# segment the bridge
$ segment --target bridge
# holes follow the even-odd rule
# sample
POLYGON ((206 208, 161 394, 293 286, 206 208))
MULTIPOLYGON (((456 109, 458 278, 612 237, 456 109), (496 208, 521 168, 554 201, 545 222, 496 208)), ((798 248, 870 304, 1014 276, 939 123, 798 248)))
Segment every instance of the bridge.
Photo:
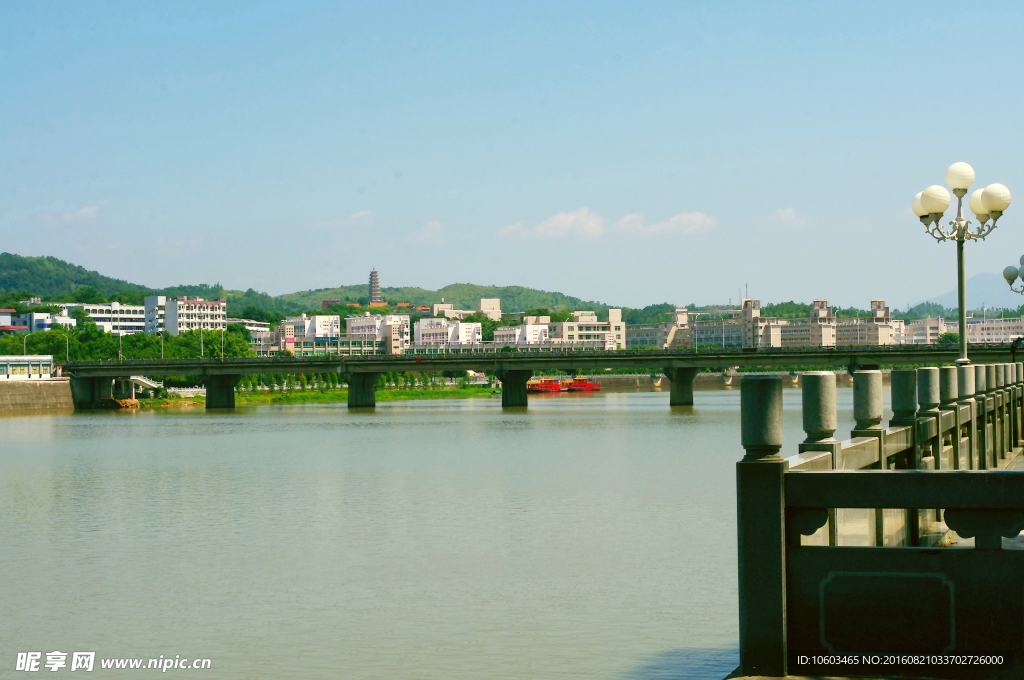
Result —
MULTIPOLYGON (((555 370, 573 373, 614 368, 660 370, 671 380, 670 405, 693 405, 693 379, 699 370, 709 368, 772 368, 845 367, 852 371, 877 367, 953 363, 959 356, 956 345, 906 345, 752 350, 630 350, 608 351, 590 350, 444 353, 421 355, 315 356, 311 357, 158 359, 65 362, 61 367, 64 375, 70 377, 75 408, 87 408, 111 397, 111 380, 143 375, 156 376, 184 375, 200 377, 207 387, 206 408, 234 408, 234 389, 243 374, 333 373, 343 377, 349 384, 348 403, 349 407, 374 407, 376 382, 384 372, 491 371, 502 383, 502 406, 527 406, 526 383, 536 370, 555 370)), ((1012 362, 1015 349, 1009 344, 979 344, 970 346, 971 360, 982 363, 1012 362)))

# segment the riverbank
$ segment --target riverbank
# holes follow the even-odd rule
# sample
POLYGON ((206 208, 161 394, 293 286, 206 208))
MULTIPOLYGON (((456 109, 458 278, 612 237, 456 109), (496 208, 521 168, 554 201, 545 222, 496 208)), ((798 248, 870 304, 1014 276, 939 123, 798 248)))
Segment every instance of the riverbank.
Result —
MULTIPOLYGON (((244 391, 236 392, 235 400, 236 406, 278 405, 297 404, 338 403, 347 403, 348 390, 331 390, 323 392, 312 390, 290 390, 285 392, 251 393, 244 391)), ((380 389, 375 392, 377 402, 406 400, 439 399, 494 398, 500 396, 487 387, 465 387, 467 388, 411 389, 380 389)), ((205 394, 189 397, 178 397, 170 396, 166 398, 140 399, 141 408, 184 408, 196 406, 205 406, 205 394)))

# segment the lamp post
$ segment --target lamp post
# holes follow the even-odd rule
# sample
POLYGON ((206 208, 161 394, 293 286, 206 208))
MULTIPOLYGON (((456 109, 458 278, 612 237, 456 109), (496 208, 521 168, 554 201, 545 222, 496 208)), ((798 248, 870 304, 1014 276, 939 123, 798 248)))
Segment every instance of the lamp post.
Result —
POLYGON ((957 243, 960 355, 957 364, 968 364, 965 290, 964 245, 966 241, 984 240, 996 227, 996 223, 1010 203, 1010 192, 1004 185, 996 183, 974 191, 969 200, 969 206, 978 221, 978 226, 972 230, 971 221, 964 218, 962 200, 975 179, 975 172, 969 164, 957 161, 946 170, 946 181, 958 199, 957 216, 949 225, 949 229, 944 229, 939 223, 950 203, 949 191, 939 185, 933 185, 916 194, 912 202, 912 209, 924 225, 927 233, 938 241, 953 240, 957 243))
POLYGON ((722 346, 724 350, 726 346, 725 343, 725 320, 724 316, 720 315, 715 316, 722 319, 722 346))
POLYGON ((31 331, 27 331, 23 339, 23 355, 27 355, 27 337, 32 333, 31 331))

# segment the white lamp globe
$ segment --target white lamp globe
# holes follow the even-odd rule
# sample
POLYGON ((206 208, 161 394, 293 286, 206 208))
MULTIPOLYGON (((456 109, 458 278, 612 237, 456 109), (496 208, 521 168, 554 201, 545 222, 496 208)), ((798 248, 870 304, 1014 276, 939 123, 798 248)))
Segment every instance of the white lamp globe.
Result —
POLYGON ((1024 267, 1024 255, 1023 255, 1019 258, 1019 262, 1022 267, 1024 267))
POLYGON ((1022 266, 1018 268, 1018 276, 1019 274, 1023 280, 1024 278, 1024 266, 1022 266))
POLYGON ((970 209, 976 216, 987 215, 988 211, 985 207, 982 201, 982 195, 984 188, 973 191, 969 198, 969 205, 970 209))
POLYGON ((949 187, 955 190, 960 189, 966 190, 973 184, 975 177, 975 173, 972 167, 965 162, 957 162, 948 167, 946 173, 946 180, 949 187))
POLYGON ((1019 274, 1019 268, 1012 266, 1008 266, 1003 270, 1002 274, 1004 278, 1008 284, 1012 285, 1014 281, 1018 278, 1019 274))
POLYGON ((918 192, 914 197, 912 203, 912 210, 917 217, 922 217, 928 214, 928 211, 924 209, 921 203, 921 199, 923 192, 918 192))
POLYGON ((984 190, 981 197, 983 205, 989 213, 994 212, 1001 212, 1006 210, 1010 204, 1011 200, 1011 194, 1007 187, 998 183, 988 185, 984 190))
POLYGON ((946 188, 939 185, 931 185, 922 192, 920 201, 923 209, 930 214, 943 214, 950 204, 950 196, 949 192, 946 188))

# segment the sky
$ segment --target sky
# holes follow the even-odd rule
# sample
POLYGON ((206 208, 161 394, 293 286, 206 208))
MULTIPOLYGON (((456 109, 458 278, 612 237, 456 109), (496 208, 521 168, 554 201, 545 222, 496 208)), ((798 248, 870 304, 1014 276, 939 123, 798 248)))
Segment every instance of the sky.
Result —
MULTIPOLYGON (((26 255, 51 255, 111 276, 155 287, 204 282, 277 294, 364 282, 376 266, 384 286, 440 287, 450 283, 523 285, 619 305, 717 303, 747 295, 763 302, 820 298, 864 308, 877 297, 900 309, 956 286, 956 245, 935 243, 909 210, 913 194, 931 184, 943 184, 946 166, 969 161, 977 172, 976 188, 999 181, 1024 197, 1023 3, 895 3, 587 2, 445 3, 223 2, 0 3, 0 250, 26 255)), ((988 240, 966 245, 966 275, 1000 271, 1024 252, 1024 206, 1012 205, 988 240)))

